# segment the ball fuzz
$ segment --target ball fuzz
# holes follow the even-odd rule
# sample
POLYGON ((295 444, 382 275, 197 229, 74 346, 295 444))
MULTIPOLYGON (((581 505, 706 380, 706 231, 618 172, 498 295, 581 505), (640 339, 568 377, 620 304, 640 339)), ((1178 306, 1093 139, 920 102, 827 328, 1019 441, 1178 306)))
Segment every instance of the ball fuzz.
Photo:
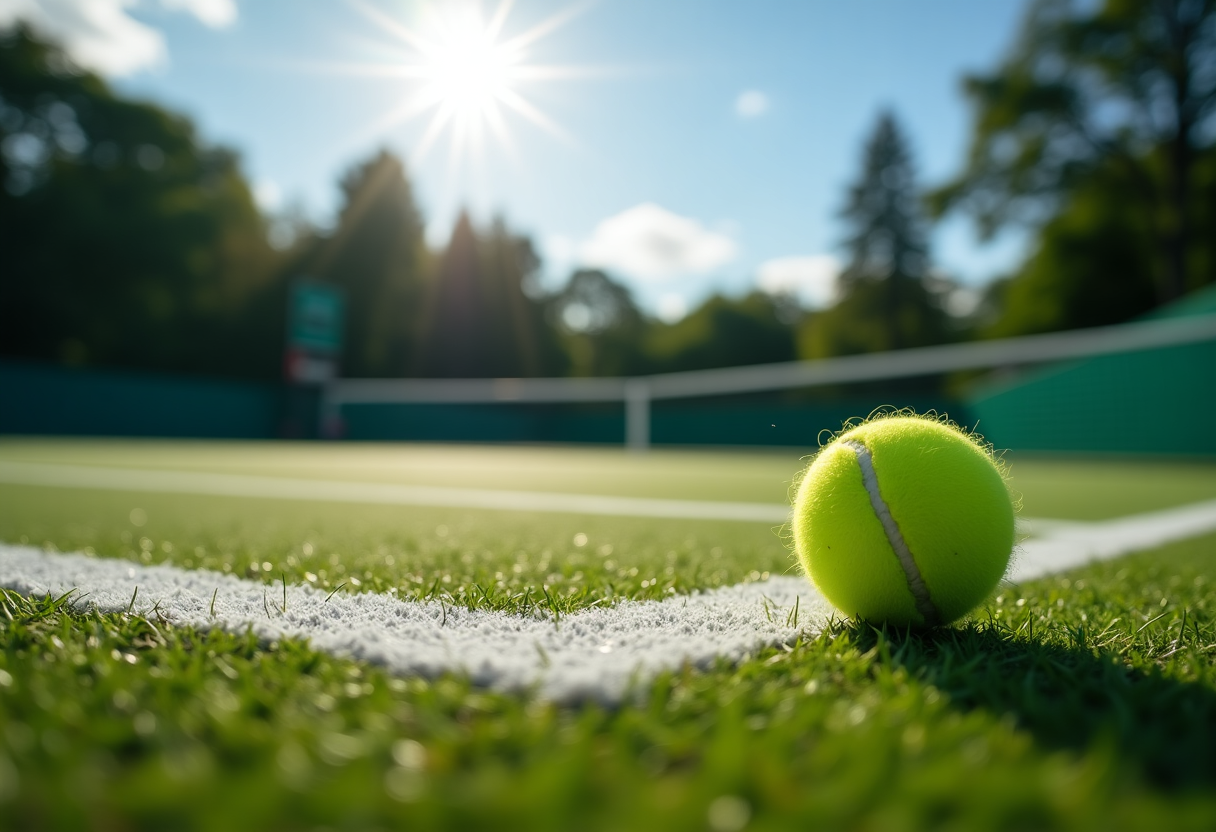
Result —
POLYGON ((842 433, 822 449, 806 472, 797 493, 793 518, 794 546, 807 574, 827 599, 845 614, 877 623, 924 626, 942 625, 965 615, 992 592, 1008 566, 1014 542, 1014 508, 1002 473, 989 450, 955 427, 926 417, 898 415, 878 418, 842 433))

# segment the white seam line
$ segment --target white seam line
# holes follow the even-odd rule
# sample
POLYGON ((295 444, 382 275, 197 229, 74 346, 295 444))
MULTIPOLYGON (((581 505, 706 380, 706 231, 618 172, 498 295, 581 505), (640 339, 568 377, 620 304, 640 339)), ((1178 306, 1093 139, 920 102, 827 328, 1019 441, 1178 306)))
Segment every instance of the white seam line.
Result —
POLYGON ((941 619, 914 558, 896 522, 881 495, 870 451, 861 443, 850 439, 841 443, 854 451, 861 471, 864 485, 869 497, 871 505, 903 570, 917 610, 924 620, 925 625, 932 626, 941 619))

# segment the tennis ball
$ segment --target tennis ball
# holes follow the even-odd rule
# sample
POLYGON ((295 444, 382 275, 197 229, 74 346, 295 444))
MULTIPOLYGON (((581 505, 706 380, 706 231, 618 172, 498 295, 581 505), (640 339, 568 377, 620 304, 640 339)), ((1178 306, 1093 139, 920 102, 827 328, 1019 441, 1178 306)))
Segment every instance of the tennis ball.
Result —
POLYGON ((957 428, 931 418, 899 414, 880 417, 841 433, 821 450, 805 473, 798 490, 792 519, 795 548, 807 575, 830 602, 847 615, 895 625, 935 626, 960 618, 990 595, 1008 566, 1014 541, 1014 508, 1001 469, 988 449, 957 428))

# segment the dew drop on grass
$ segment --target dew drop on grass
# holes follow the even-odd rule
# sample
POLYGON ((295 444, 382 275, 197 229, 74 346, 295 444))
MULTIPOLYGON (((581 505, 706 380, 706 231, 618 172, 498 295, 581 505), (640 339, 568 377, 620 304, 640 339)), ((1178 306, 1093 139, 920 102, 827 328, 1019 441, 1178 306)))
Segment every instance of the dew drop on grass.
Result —
POLYGON ((318 748, 322 760, 332 766, 338 766, 358 758, 363 752, 363 743, 356 737, 336 732, 324 735, 319 741, 318 748))
POLYGON ((392 756, 395 763, 404 769, 414 771, 420 771, 425 767, 427 756, 425 748, 421 743, 411 739, 399 739, 392 746, 392 756))
POLYGON ((112 698, 113 705, 119 712, 128 713, 133 710, 137 703, 135 698, 132 694, 125 690, 120 690, 115 692, 112 698))
POLYGON ((724 795, 717 798, 710 803, 707 812, 707 820, 709 828, 715 832, 737 832, 745 827, 751 816, 751 808, 749 803, 741 797, 734 795, 724 795))
POLYGON ((151 735, 156 730, 156 719, 154 715, 147 711, 143 711, 136 715, 133 721, 133 727, 137 735, 144 737, 151 735))

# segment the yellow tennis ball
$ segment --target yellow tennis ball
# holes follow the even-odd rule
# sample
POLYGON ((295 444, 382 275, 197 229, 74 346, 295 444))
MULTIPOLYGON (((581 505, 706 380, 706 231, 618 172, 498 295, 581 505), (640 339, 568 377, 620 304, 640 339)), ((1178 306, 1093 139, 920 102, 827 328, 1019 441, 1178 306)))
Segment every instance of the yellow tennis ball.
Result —
POLYGON ((1014 541, 1014 507, 1001 469, 988 449, 957 428, 926 417, 899 415, 878 418, 842 433, 822 449, 806 471, 797 493, 793 518, 794 545, 806 573, 826 598, 845 614, 877 623, 928 626, 948 623, 968 613, 992 592, 1008 567, 1014 541))

